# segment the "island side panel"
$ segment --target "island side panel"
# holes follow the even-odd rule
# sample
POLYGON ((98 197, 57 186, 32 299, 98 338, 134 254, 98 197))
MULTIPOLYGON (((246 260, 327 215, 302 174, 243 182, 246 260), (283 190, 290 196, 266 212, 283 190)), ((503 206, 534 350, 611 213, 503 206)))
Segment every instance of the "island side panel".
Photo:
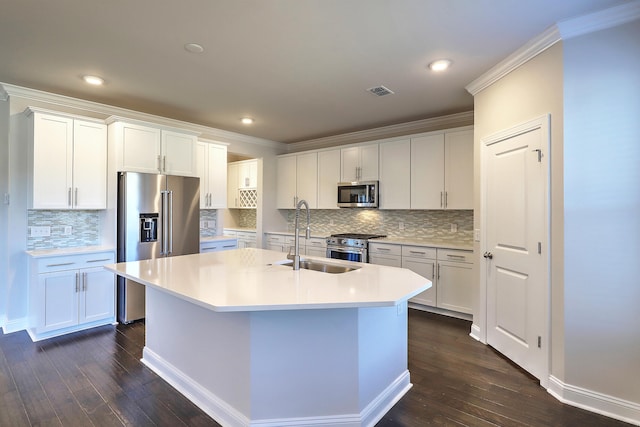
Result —
POLYGON ((408 316, 407 301, 404 301, 393 307, 364 308, 358 309, 359 386, 360 395, 359 408, 362 414, 365 425, 377 422, 411 387, 408 365, 408 316))
POLYGON ((147 286, 146 293, 146 343, 143 355, 143 361, 215 419, 228 425, 247 425, 251 405, 250 398, 250 321, 248 313, 241 312, 227 313, 214 312, 161 291, 147 286))
POLYGON ((285 422, 301 425, 316 423, 324 419, 323 424, 330 425, 329 418, 333 418, 336 423, 351 415, 359 413, 358 402, 359 387, 358 368, 358 308, 343 309, 321 309, 256 312, 252 313, 252 387, 252 403, 251 418, 270 425, 279 425, 285 422))

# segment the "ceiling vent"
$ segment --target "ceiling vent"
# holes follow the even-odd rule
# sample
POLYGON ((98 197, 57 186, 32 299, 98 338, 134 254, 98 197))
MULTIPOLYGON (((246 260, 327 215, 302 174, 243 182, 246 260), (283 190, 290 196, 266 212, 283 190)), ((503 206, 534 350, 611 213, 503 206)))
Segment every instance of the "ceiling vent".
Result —
POLYGON ((367 91, 377 96, 383 96, 391 94, 394 94, 394 92, 387 88, 381 85, 380 86, 374 87, 367 89, 367 91))

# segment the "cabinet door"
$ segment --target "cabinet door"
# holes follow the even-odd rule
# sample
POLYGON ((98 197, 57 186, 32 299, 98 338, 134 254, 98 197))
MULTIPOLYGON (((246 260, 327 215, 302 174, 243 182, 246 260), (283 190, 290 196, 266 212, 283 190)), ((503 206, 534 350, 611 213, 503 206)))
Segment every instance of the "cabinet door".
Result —
POLYGON ((100 267, 80 269, 80 279, 81 287, 79 313, 79 324, 87 323, 114 317, 115 303, 115 281, 114 274, 100 267))
POLYGON ((238 163, 229 163, 227 166, 227 208, 238 208, 238 163))
POLYGON ((411 176, 410 172, 411 154, 411 143, 408 139, 406 140, 395 141, 379 144, 380 162, 380 184, 379 207, 382 209, 410 209, 410 196, 411 176))
POLYGON ((79 285, 79 279, 78 270, 67 270, 63 271, 41 274, 38 275, 38 282, 39 304, 37 317, 38 317, 36 329, 38 333, 41 333, 73 326, 77 325, 78 321, 79 285))
POLYGON ((421 137, 411 139, 411 209, 444 209, 444 134, 438 134, 421 137))
POLYGON ((340 182, 340 149, 318 152, 318 198, 317 209, 339 209, 337 206, 337 183, 340 182))
POLYGON ((248 161, 243 161, 238 164, 238 188, 243 189, 253 189, 257 188, 257 161, 253 160, 248 161))
POLYGON ((357 181, 359 172, 360 162, 360 147, 351 147, 347 148, 341 149, 341 182, 350 182, 357 181))
POLYGON ((437 284, 435 278, 435 271, 436 261, 434 260, 417 259, 403 256, 402 261, 402 267, 407 268, 416 273, 428 279, 432 282, 432 287, 429 289, 413 297, 410 301, 435 307, 437 303, 437 284))
POLYGON ((227 146, 209 144, 208 151, 208 179, 209 203, 208 207, 211 209, 227 208, 227 146))
POLYGON ((445 134, 445 196, 445 207, 448 209, 473 209, 473 173, 474 169, 473 156, 473 130, 467 130, 465 131, 454 132, 445 134))
POLYGON ((157 174, 161 172, 161 132, 159 129, 131 124, 121 122, 122 164, 123 171, 127 171, 157 174))
POLYGON ((379 161, 378 144, 373 144, 360 147, 360 172, 359 181, 370 181, 379 179, 379 161))
MULTIPOLYGON (((203 142, 197 142, 196 147, 196 169, 197 175, 200 179, 200 209, 205 209, 208 207, 209 199, 209 189, 208 144, 203 142)), ((226 182, 226 176, 225 178, 225 184, 226 182)))
POLYGON ((438 307, 465 313, 472 314, 472 296, 471 285, 473 282, 473 264, 438 261, 437 305, 438 307))
POLYGON ((317 152, 296 155, 296 195, 298 200, 304 199, 308 204, 311 209, 317 208, 318 178, 317 152))
POLYGON ((170 175, 189 176, 197 176, 197 161, 196 148, 197 140, 196 136, 177 132, 167 131, 162 131, 162 146, 161 150, 162 154, 161 165, 162 172, 170 175))
POLYGON ((33 113, 33 135, 31 143, 33 144, 33 157, 32 184, 31 189, 32 193, 31 208, 36 209, 70 209, 72 205, 71 197, 72 181, 72 169, 73 119, 38 113, 33 113))
POLYGON ((277 183, 276 206, 279 209, 294 209, 296 205, 296 180, 297 176, 296 163, 296 156, 279 157, 277 159, 277 183))
POLYGON ((73 145, 73 207, 79 209, 106 209, 107 189, 107 129, 105 124, 78 120, 74 120, 73 145))

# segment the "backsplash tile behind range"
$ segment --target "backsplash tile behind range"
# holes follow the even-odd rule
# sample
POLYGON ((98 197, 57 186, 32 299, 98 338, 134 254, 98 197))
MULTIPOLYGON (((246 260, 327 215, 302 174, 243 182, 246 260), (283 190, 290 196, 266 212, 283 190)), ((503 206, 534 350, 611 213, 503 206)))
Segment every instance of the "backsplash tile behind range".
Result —
MULTIPOLYGON (((360 209, 340 209, 338 210, 311 210, 311 227, 313 235, 329 235, 333 233, 377 233, 400 238, 411 238, 462 243, 473 243, 473 210, 394 210, 360 209), (452 223, 457 227, 457 231, 451 232, 452 223), (401 222, 405 230, 399 229, 401 222)), ((289 210, 287 216, 289 231, 293 231, 295 216, 295 210, 289 210)), ((304 223, 306 213, 302 211, 302 220, 304 223)))
POLYGON ((100 213, 97 211, 62 211, 28 210, 27 213, 28 227, 37 226, 50 226, 50 236, 44 237, 30 237, 30 233, 27 231, 27 250, 63 248, 85 246, 100 245, 100 213), (71 226, 71 235, 64 235, 65 227, 71 226))

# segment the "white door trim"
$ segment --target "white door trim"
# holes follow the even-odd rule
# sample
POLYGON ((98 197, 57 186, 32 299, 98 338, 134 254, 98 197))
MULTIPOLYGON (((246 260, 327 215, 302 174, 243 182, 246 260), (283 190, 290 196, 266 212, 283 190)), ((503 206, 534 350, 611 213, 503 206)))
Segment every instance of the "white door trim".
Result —
POLYGON ((544 318, 546 335, 542 340, 543 349, 546 353, 544 374, 540 380, 542 386, 548 389, 550 366, 551 350, 550 291, 550 225, 550 143, 551 139, 550 114, 546 114, 528 121, 500 131, 480 139, 481 147, 481 167, 480 172, 481 176, 480 199, 481 225, 480 250, 478 255, 480 280, 478 312, 474 315, 473 336, 480 341, 487 345, 487 260, 481 256, 487 249, 486 245, 487 239, 486 197, 487 179, 487 147, 500 141, 538 129, 545 138, 541 143, 542 151, 542 164, 545 170, 544 195, 545 205, 544 232, 541 236, 547 295, 545 299, 544 318))

